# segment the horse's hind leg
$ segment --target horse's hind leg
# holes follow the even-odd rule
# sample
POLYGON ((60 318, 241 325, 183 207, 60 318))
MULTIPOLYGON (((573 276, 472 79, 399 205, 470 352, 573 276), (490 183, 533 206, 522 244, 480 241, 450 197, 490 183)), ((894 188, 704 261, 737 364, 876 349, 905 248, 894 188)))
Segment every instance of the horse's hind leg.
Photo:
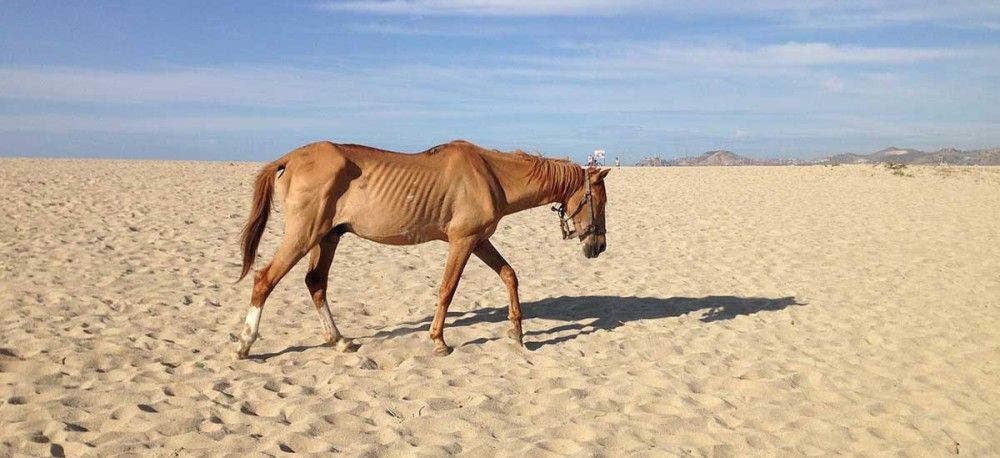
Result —
POLYGON ((340 351, 349 352, 356 351, 359 346, 350 339, 343 337, 335 324, 327 299, 327 290, 329 271, 340 237, 331 233, 324 237, 317 246, 313 247, 310 258, 310 268, 305 278, 305 282, 320 318, 325 341, 340 351))
POLYGON ((239 346, 235 355, 236 359, 244 359, 248 357, 250 348, 258 336, 259 326, 262 309, 270 293, 276 285, 287 273, 308 251, 313 242, 296 237, 290 237, 287 233, 275 256, 267 266, 255 274, 250 306, 246 317, 244 326, 239 338, 239 346))

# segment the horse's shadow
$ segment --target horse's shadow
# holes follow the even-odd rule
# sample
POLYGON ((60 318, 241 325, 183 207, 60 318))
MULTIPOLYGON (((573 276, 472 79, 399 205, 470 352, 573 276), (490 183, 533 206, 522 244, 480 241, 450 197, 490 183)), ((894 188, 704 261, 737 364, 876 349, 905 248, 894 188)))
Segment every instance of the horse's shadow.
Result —
MULTIPOLYGON (((722 296, 708 296, 700 298, 680 297, 665 298, 605 296, 584 296, 574 297, 562 296, 522 304, 523 319, 534 318, 562 322, 546 329, 527 331, 525 346, 533 351, 544 346, 563 342, 601 330, 612 330, 630 322, 682 316, 686 314, 704 311, 701 322, 712 322, 760 312, 781 310, 792 305, 804 305, 791 296, 775 298, 722 296), (569 334, 554 336, 568 331, 576 331, 569 334)), ((467 312, 449 312, 447 326, 464 326, 479 323, 498 323, 508 321, 508 307, 483 308, 467 312)), ((371 338, 389 338, 428 330, 433 314, 421 319, 404 323, 399 327, 374 333, 371 338)), ((465 344, 478 344, 497 339, 493 337, 476 339, 465 344)), ((525 328, 530 329, 534 325, 525 322, 525 328)))
POLYGON ((333 347, 331 345, 324 343, 323 344, 290 346, 281 351, 258 354, 249 356, 248 359, 262 361, 266 361, 272 358, 290 353, 301 353, 310 350, 322 347, 333 347))

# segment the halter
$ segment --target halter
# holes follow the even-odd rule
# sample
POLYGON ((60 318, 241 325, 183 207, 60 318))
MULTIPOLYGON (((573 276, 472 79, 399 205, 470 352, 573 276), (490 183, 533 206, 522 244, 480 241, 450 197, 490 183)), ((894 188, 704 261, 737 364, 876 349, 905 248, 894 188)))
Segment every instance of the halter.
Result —
POLYGON ((560 221, 560 227, 562 234, 564 240, 577 236, 583 237, 597 232, 597 228, 594 222, 595 217, 590 180, 584 168, 584 181, 586 188, 586 193, 574 211, 567 216, 566 208, 564 203, 560 203, 556 206, 551 207, 551 210, 557 213, 560 221), (575 226, 571 224, 573 218, 584 208, 584 204, 588 206, 590 219, 589 224, 581 234, 577 234, 575 226))

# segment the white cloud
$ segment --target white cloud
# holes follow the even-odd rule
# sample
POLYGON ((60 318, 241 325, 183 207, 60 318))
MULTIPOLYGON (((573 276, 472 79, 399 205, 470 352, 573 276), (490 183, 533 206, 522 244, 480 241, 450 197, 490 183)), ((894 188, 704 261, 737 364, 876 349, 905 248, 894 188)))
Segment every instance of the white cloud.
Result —
POLYGON ((77 132, 126 133, 147 133, 226 132, 274 130, 293 131, 327 128, 338 123, 339 119, 308 117, 284 116, 243 116, 223 115, 155 116, 134 117, 103 115, 73 115, 46 114, 42 115, 0 115, 0 132, 37 132, 58 133, 77 132))
POLYGON ((788 85, 805 78, 836 92, 846 86, 841 74, 853 65, 876 66, 865 80, 871 85, 890 83, 888 69, 914 63, 997 56, 994 50, 839 46, 825 43, 784 43, 759 46, 665 42, 616 42, 593 45, 574 45, 529 55, 494 56, 488 61, 465 65, 433 63, 415 64, 403 62, 349 63, 350 72, 291 67, 215 67, 118 71, 73 67, 0 67, 0 99, 68 101, 108 104, 165 103, 213 106, 250 106, 281 109, 286 112, 309 109, 338 110, 367 113, 417 112, 462 114, 500 106, 518 110, 575 110, 587 101, 607 97, 606 103, 631 97, 635 102, 625 110, 656 109, 646 103, 643 93, 670 91, 700 75, 745 81, 772 81, 788 85), (634 83, 660 81, 663 89, 634 83), (837 69, 838 76, 831 77, 830 69, 837 69))
POLYGON ((314 78, 294 76, 302 74, 292 70, 271 69, 231 69, 199 68, 125 72, 75 67, 41 67, 19 68, 0 68, 0 97, 57 100, 83 100, 107 102, 124 101, 130 102, 153 101, 167 102, 204 100, 219 103, 243 104, 248 102, 261 103, 279 100, 284 102, 305 100, 308 93, 319 89, 314 78))
POLYGON ((783 18, 780 22, 784 25, 802 28, 811 28, 815 29, 866 28, 898 24, 933 23, 948 27, 979 29, 990 29, 990 23, 1000 19, 1000 3, 975 0, 954 0, 946 2, 921 0, 910 0, 893 2, 865 1, 837 2, 817 8, 804 8, 783 18))
POLYGON ((846 87, 844 82, 839 76, 834 75, 823 78, 820 82, 820 85, 826 90, 832 92, 838 92, 842 91, 846 87))
POLYGON ((510 27, 491 27, 456 25, 440 26, 433 26, 418 24, 370 23, 363 24, 352 24, 347 27, 352 31, 360 33, 407 36, 431 36, 454 37, 479 37, 509 34, 517 31, 523 34, 523 30, 510 27))
MULTIPOLYGON (((319 132, 380 139, 399 131, 401 136, 462 136, 461 131, 478 129, 495 139, 538 139, 545 135, 567 135, 554 118, 585 131, 604 119, 644 126, 663 125, 677 130, 712 125, 719 130, 699 135, 753 142, 773 141, 785 134, 774 125, 796 126, 790 136, 822 135, 801 130, 815 113, 866 113, 866 118, 908 116, 915 105, 943 108, 962 106, 964 121, 974 116, 993 116, 995 103, 986 75, 995 65, 996 50, 844 46, 825 43, 780 43, 756 45, 710 42, 640 42, 632 41, 541 48, 531 55, 492 55, 468 64, 382 60, 346 61, 328 69, 277 66, 178 68, 120 71, 73 67, 0 67, 0 101, 10 108, 0 118, 0 132, 29 133, 35 132, 120 134, 125 133, 208 134, 242 132, 291 132, 311 139, 319 132), (963 59, 969 65, 942 67, 963 68, 961 79, 949 73, 929 72, 909 64, 963 59), (16 106, 31 106, 34 100, 54 101, 54 105, 17 111, 16 106), (85 103, 60 107, 60 102, 85 103)), ((648 129, 646 141, 651 144, 673 135, 648 129)), ((869 135, 862 127, 835 125, 857 135, 869 135)))
POLYGON ((402 104, 419 103, 426 94, 407 85, 420 75, 390 74, 370 68, 353 67, 350 71, 268 66, 264 67, 203 67, 193 68, 120 71, 75 67, 0 67, 0 99, 15 99, 92 102, 99 103, 165 103, 273 107, 288 109, 319 107, 359 110, 386 110, 402 104))
POLYGON ((622 0, 616 1, 600 0, 387 0, 350 0, 352 1, 329 2, 320 5, 321 9, 333 11, 399 15, 489 15, 512 16, 560 16, 603 15, 642 11, 654 8, 657 2, 650 0, 622 0))
POLYGON ((564 77, 578 79, 608 79, 665 78, 696 74, 731 75, 737 73, 740 78, 759 76, 782 77, 801 76, 812 69, 852 66, 898 66, 925 62, 984 58, 1000 54, 996 49, 950 48, 932 48, 868 47, 835 45, 826 43, 800 43, 794 42, 756 46, 741 44, 710 44, 670 42, 620 42, 566 46, 570 52, 559 56, 523 56, 523 64, 501 70, 528 76, 547 77, 564 77))
POLYGON ((823 43, 800 43, 792 42, 783 44, 766 46, 747 52, 734 52, 732 57, 739 58, 743 57, 760 58, 765 62, 783 65, 820 65, 843 64, 900 64, 962 57, 972 52, 967 50, 924 48, 875 47, 840 46, 823 43))
POLYGON ((872 0, 840 1, 822 0, 765 0, 754 2, 736 2, 720 0, 707 0, 696 2, 676 0, 427 0, 348 0, 323 2, 317 6, 326 11, 389 15, 438 16, 444 15, 483 16, 593 16, 659 14, 676 16, 736 16, 761 18, 784 26, 811 28, 850 28, 873 27, 887 24, 941 22, 948 26, 993 29, 1000 19, 1000 3, 980 0, 953 0, 946 2, 930 0, 902 0, 891 2, 872 0))
POLYGON ((885 86, 886 85, 894 84, 899 82, 899 77, 897 74, 890 72, 880 72, 876 73, 868 73, 863 75, 868 81, 874 83, 885 86))

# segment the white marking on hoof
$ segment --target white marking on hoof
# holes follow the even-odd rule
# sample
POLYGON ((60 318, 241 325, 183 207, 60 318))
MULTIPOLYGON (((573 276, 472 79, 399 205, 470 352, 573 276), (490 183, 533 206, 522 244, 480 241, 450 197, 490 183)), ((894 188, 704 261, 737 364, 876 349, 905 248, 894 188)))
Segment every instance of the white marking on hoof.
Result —
POLYGON ((245 321, 244 333, 246 333, 249 327, 250 334, 254 337, 258 334, 259 328, 259 324, 261 316, 261 308, 251 306, 248 311, 245 321))
POLYGON ((250 348, 259 335, 258 331, 261 314, 261 308, 251 306, 248 311, 242 331, 239 338, 239 344, 238 349, 234 354, 235 359, 239 360, 248 358, 250 348))

